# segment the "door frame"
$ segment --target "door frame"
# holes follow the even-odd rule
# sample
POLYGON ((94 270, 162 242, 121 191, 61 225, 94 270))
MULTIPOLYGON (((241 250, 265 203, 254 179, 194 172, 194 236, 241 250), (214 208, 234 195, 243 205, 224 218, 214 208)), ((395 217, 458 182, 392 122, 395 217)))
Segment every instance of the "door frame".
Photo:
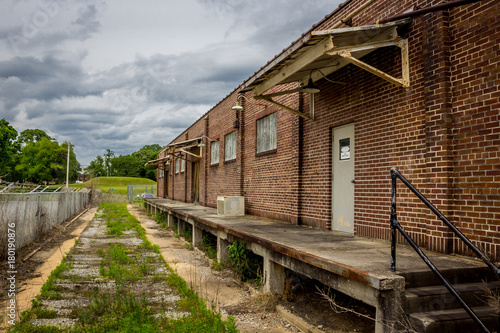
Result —
POLYGON ((355 164, 356 160, 355 156, 356 152, 355 147, 355 128, 356 130, 355 122, 351 122, 338 126, 332 127, 331 132, 331 145, 332 143, 331 152, 332 156, 330 161, 331 165, 331 196, 332 194, 331 203, 331 230, 333 231, 342 233, 348 235, 354 235, 355 228, 354 221, 354 213, 355 193, 354 184, 353 182, 352 198, 352 225, 349 231, 346 231, 334 229, 336 227, 335 218, 335 214, 336 214, 334 202, 335 202, 335 171, 334 162, 337 157, 335 153, 336 141, 335 132, 340 129, 348 127, 352 127, 352 142, 350 142, 352 163, 352 173, 353 181, 355 180, 355 164))

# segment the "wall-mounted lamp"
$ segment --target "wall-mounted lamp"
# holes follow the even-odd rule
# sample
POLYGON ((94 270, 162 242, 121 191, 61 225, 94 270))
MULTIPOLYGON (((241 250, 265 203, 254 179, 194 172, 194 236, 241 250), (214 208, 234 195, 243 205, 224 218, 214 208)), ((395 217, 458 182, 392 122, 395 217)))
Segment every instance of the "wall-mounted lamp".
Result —
POLYGON ((321 92, 320 91, 320 89, 315 85, 314 84, 311 77, 310 77, 308 81, 308 84, 301 89, 302 92, 312 94, 321 92))
POLYGON ((165 166, 169 166, 170 164, 170 162, 168 160, 165 164, 165 166))
POLYGON ((240 94, 238 94, 236 101, 236 105, 232 107, 232 110, 234 110, 236 114, 236 118, 234 124, 233 123, 233 128, 239 128, 239 113, 244 110, 244 107, 240 105, 240 101, 239 103, 240 98, 244 98, 246 101, 246 97, 244 95, 240 94))
POLYGON ((243 106, 239 105, 239 103, 237 100, 237 105, 233 106, 232 109, 233 110, 237 112, 242 111, 244 110, 243 106))
POLYGON ((202 141, 200 138, 197 142, 199 144, 196 146, 201 148, 206 146, 202 141))
POLYGON ((183 157, 182 152, 179 152, 177 155, 178 158, 182 158, 183 157))

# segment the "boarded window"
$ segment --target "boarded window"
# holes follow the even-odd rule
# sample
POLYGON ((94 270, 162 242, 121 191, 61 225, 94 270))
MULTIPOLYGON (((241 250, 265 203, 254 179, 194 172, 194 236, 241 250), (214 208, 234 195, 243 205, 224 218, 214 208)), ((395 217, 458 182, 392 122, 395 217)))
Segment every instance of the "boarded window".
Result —
POLYGON ((219 162, 219 141, 215 141, 211 142, 211 159, 210 161, 211 165, 218 164, 219 162))
POLYGON ((180 172, 184 172, 185 171, 185 167, 186 161, 183 159, 181 159, 181 168, 180 172))
POLYGON ((224 143, 225 151, 225 161, 228 161, 236 159, 236 140, 237 136, 236 135, 236 131, 233 131, 233 132, 226 135, 225 138, 225 145, 224 143))
POLYGON ((178 174, 180 169, 180 161, 178 158, 176 161, 175 173, 178 174))
POLYGON ((257 153, 260 153, 277 149, 277 112, 257 120, 257 153))

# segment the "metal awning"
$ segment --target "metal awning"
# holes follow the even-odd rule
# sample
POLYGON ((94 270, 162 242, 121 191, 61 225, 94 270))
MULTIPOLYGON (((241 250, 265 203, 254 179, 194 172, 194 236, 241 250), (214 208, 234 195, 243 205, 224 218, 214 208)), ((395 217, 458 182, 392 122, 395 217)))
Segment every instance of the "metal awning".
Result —
MULTIPOLYGON (((279 94, 263 94, 268 90, 277 85, 288 83, 297 82, 305 86, 310 77, 315 82, 349 64, 358 66, 398 86, 409 87, 409 73, 407 40, 401 38, 398 34, 398 29, 409 24, 411 20, 407 19, 394 22, 357 27, 317 31, 312 31, 284 51, 252 76, 245 84, 241 92, 253 91, 254 98, 270 100, 279 94), (395 78, 359 60, 364 56, 382 47, 395 46, 401 48, 402 62, 402 71, 401 78, 395 78)), ((299 89, 292 89, 289 93, 300 91, 299 89)), ((286 94, 288 92, 282 92, 278 95, 286 94)))
POLYGON ((152 160, 151 160, 145 163, 145 166, 150 165, 155 165, 159 166, 161 164, 166 162, 170 160, 170 155, 166 156, 168 157, 152 160))
POLYGON ((144 165, 159 165, 168 161, 169 161, 173 158, 187 159, 184 157, 179 157, 173 154, 180 152, 197 158, 201 158, 203 154, 197 155, 187 150, 193 148, 200 146, 199 145, 202 141, 203 137, 199 137, 184 141, 172 143, 163 148, 159 153, 160 154, 166 151, 169 155, 164 158, 149 161, 144 165))

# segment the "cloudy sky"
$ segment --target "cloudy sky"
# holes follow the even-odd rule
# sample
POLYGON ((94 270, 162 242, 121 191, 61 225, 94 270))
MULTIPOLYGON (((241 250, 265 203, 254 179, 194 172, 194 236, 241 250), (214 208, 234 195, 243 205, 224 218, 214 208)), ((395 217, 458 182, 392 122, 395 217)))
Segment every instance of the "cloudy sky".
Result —
POLYGON ((326 15, 338 7, 343 0, 134 0, 2 0, 0 4, 0 118, 4 118, 20 132, 28 128, 40 128, 60 142, 70 140, 75 146, 78 160, 85 165, 108 148, 118 154, 129 154, 147 144, 167 144, 268 61, 326 15))

